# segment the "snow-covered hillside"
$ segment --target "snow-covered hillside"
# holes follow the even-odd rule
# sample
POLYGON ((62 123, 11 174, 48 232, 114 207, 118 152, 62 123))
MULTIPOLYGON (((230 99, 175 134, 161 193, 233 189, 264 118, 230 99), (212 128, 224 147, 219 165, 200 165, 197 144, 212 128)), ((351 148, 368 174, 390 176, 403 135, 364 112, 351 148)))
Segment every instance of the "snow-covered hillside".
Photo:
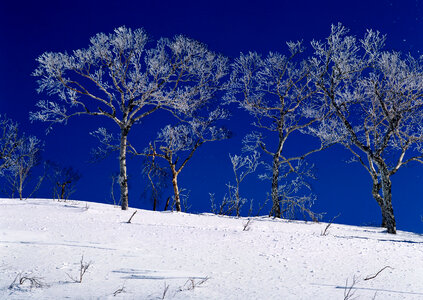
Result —
POLYGON ((247 219, 205 215, 137 210, 131 224, 127 223, 135 209, 124 211, 109 205, 73 201, 61 202, 50 200, 25 200, 0 199, 0 299, 260 299, 346 299, 353 294, 360 299, 423 299, 423 236, 406 232, 390 235, 378 228, 331 225, 326 236, 321 235, 327 224, 317 223, 291 222, 266 218, 254 218, 247 224, 247 219), (82 257, 82 265, 88 267, 79 284, 82 257))

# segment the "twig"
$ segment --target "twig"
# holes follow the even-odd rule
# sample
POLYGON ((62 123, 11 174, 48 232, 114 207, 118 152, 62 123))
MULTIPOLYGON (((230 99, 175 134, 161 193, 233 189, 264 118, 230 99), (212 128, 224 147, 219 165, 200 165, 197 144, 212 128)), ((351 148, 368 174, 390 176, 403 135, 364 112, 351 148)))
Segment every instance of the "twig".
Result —
POLYGON ((161 300, 162 298, 162 300, 166 298, 165 297, 168 291, 169 287, 170 286, 166 284, 166 281, 164 284, 164 288, 163 292, 161 300))
POLYGON ((336 216, 332 218, 332 220, 328 223, 323 232, 321 232, 321 236, 326 236, 328 235, 328 231, 332 224, 333 224, 334 220, 340 216, 340 214, 336 215, 336 216))
POLYGON ((127 222, 127 223, 131 223, 131 221, 134 216, 137 212, 137 210, 134 211, 134 212, 127 222))
POLYGON ((116 296, 121 293, 125 293, 126 291, 125 287, 125 283, 124 283, 121 288, 117 289, 113 294, 113 296, 116 296))
POLYGON ((28 276, 30 275, 24 276, 23 277, 22 272, 19 272, 13 281, 9 286, 8 289, 13 289, 16 284, 16 281, 19 285, 23 285, 25 282, 29 282, 30 284, 30 288, 34 288, 33 287, 37 288, 41 288, 47 286, 49 286, 41 280, 43 280, 44 279, 39 277, 33 276, 28 276))
MULTIPOLYGON (((347 277, 346 284, 346 285, 344 289, 344 300, 352 300, 356 290, 355 286, 358 282, 371 280, 375 278, 383 271, 388 268, 393 269, 393 268, 389 266, 385 266, 385 267, 379 270, 376 274, 367 276, 367 277, 361 280, 358 280, 356 276, 354 274, 352 282, 350 286, 348 286, 348 279, 347 277)), ((377 292, 376 292, 373 297, 374 300, 376 298, 377 292)))
POLYGON ((66 273, 68 277, 72 280, 77 283, 82 283, 82 280, 84 275, 90 266, 92 262, 88 262, 88 263, 83 261, 83 257, 82 255, 80 263, 79 278, 75 278, 71 276, 67 273, 66 273))
POLYGON ((375 278, 383 271, 388 268, 393 269, 393 268, 389 266, 385 266, 385 267, 378 271, 375 275, 369 276, 368 276, 364 279, 365 281, 370 280, 375 278))
POLYGON ((183 286, 179 288, 179 292, 185 291, 192 290, 197 287, 203 284, 210 279, 208 278, 210 277, 206 277, 201 280, 197 282, 192 278, 188 279, 183 286), (188 287, 187 285, 188 283, 188 287))
POLYGON ((243 225, 243 231, 249 231, 251 227, 250 226, 250 225, 252 221, 252 220, 250 217, 247 222, 244 224, 243 225))
POLYGON ((164 211, 167 211, 168 207, 169 207, 170 197, 168 197, 166 203, 165 204, 164 211))
POLYGON ((354 295, 356 291, 355 289, 353 290, 357 282, 357 279, 354 274, 353 278, 352 283, 348 288, 348 277, 346 280, 346 285, 344 291, 344 300, 351 300, 354 295))

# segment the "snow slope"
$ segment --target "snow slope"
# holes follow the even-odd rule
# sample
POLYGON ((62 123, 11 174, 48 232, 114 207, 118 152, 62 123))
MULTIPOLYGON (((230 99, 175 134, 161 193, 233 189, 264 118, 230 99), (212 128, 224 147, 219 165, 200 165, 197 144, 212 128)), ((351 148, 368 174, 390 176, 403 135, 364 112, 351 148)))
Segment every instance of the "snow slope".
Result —
POLYGON ((247 219, 216 216, 138 210, 130 225, 126 222, 135 210, 122 211, 110 205, 72 201, 64 202, 40 199, 22 201, 10 199, 0 199, 0 299, 255 299, 343 299, 355 278, 355 283, 350 292, 360 299, 404 299, 423 299, 423 236, 399 231, 397 235, 389 235, 379 228, 349 226, 333 224, 325 237, 321 235, 327 224, 321 223, 292 222, 265 218, 253 218, 244 232, 247 219), (84 264, 91 262, 80 284, 75 282, 70 277, 78 280, 82 255, 84 264), (43 287, 31 287, 28 279, 19 285, 19 278, 38 278, 43 287), (373 279, 363 280, 388 266, 373 279))

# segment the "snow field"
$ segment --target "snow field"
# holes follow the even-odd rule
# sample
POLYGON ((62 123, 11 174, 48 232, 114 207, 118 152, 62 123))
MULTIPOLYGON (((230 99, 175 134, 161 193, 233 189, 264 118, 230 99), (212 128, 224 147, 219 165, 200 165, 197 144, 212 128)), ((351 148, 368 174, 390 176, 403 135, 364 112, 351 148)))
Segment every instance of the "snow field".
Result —
POLYGON ((138 211, 130 224, 126 223, 135 209, 124 211, 110 205, 78 201, 59 202, 45 199, 31 199, 24 201, 13 199, 0 199, 0 299, 259 299, 344 299, 346 290, 355 281, 352 291, 360 299, 402 299, 423 299, 423 235, 399 231, 397 235, 389 235, 382 228, 360 227, 332 224, 326 237, 321 235, 327 224, 280 220, 263 217, 253 218, 246 231, 242 230, 249 219, 217 216, 208 214, 194 215, 185 213, 138 211), (40 288, 30 287, 29 281, 9 287, 20 272, 21 276, 38 277, 45 285, 40 288), (84 263, 90 263, 81 283, 74 282, 70 277, 78 279, 82 255, 84 263), (373 280, 363 280, 375 274, 387 265, 373 280))

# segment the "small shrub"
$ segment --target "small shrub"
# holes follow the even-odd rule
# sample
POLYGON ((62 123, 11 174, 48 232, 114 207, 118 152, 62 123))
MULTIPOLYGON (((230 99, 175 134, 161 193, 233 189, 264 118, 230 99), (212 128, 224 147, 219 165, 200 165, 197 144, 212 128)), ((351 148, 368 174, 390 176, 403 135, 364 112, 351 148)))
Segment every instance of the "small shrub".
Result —
POLYGON ((17 274, 17 275, 13 281, 9 286, 8 289, 12 289, 17 286, 21 286, 28 283, 30 288, 40 288, 49 286, 43 281, 43 278, 34 276, 26 275, 25 275, 21 272, 17 274))
POLYGON ((80 264, 79 276, 78 277, 74 277, 68 274, 67 274, 68 276, 73 282, 78 283, 82 283, 83 277, 90 266, 91 266, 92 262, 84 262, 84 258, 82 255, 81 259, 80 264))

